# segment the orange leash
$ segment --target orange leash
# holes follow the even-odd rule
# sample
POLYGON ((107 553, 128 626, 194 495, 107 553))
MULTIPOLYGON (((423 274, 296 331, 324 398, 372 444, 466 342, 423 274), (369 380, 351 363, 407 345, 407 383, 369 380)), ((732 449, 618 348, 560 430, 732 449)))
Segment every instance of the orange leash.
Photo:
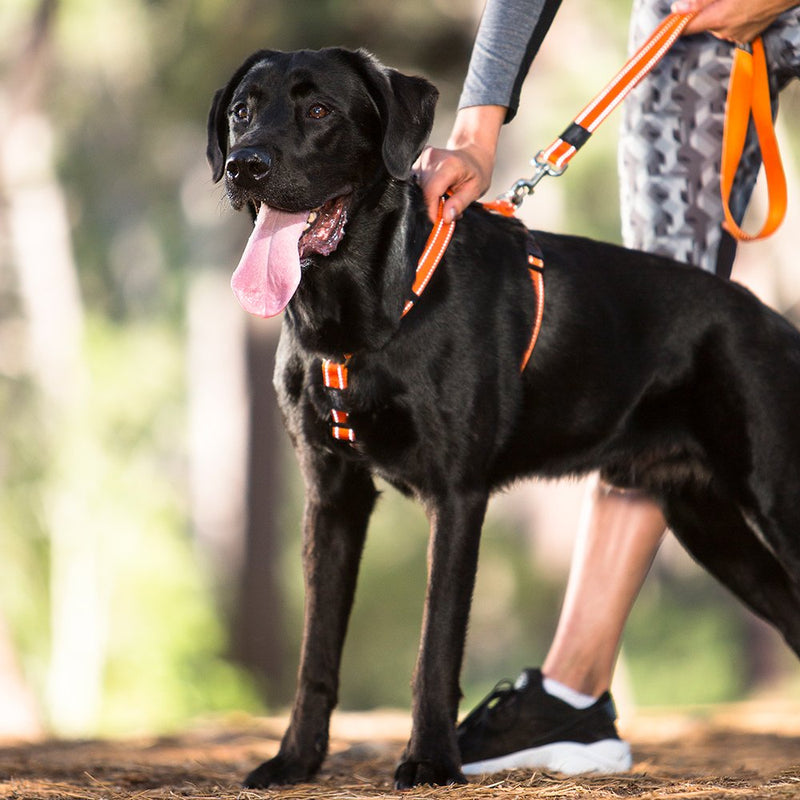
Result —
POLYGON ((556 175, 562 173, 571 159, 599 126, 624 99, 628 94, 655 66, 673 45, 695 14, 670 14, 656 28, 650 36, 599 94, 575 117, 571 125, 547 148, 537 155, 537 161, 544 161, 556 175))
MULTIPOLYGON (((759 36, 749 47, 737 47, 732 67, 726 108, 722 149, 721 186, 726 228, 739 240, 752 240, 768 236, 775 231, 784 218, 787 204, 786 182, 772 120, 767 69, 762 42, 759 36), (730 192, 743 150, 751 114, 757 132, 768 182, 770 206, 767 219, 761 231, 754 235, 745 233, 733 220, 729 207, 730 192)), ((680 36, 695 14, 670 14, 656 28, 650 36, 599 94, 576 116, 570 126, 546 148, 540 151, 531 162, 536 170, 531 178, 519 180, 503 195, 485 206, 502 214, 512 215, 545 175, 558 176, 564 172, 572 158, 599 126, 636 86, 656 65, 680 36)))
POLYGON ((670 14, 656 28, 648 38, 628 60, 610 82, 581 111, 563 133, 546 148, 539 151, 530 164, 536 168, 532 178, 519 180, 506 193, 490 204, 493 210, 506 215, 512 215, 521 204, 525 196, 533 193, 535 187, 545 175, 560 176, 566 169, 570 160, 588 140, 592 134, 648 72, 650 72, 676 41, 695 14, 670 14))
POLYGON ((773 123, 766 60, 762 41, 759 36, 750 46, 738 46, 734 55, 725 116, 720 180, 725 220, 724 227, 739 241, 752 241, 765 238, 774 233, 783 220, 787 206, 787 185, 773 123), (731 191, 745 144, 749 123, 751 116, 757 134, 767 181, 769 206, 766 219, 760 231, 755 234, 746 233, 734 220, 729 207, 731 191))

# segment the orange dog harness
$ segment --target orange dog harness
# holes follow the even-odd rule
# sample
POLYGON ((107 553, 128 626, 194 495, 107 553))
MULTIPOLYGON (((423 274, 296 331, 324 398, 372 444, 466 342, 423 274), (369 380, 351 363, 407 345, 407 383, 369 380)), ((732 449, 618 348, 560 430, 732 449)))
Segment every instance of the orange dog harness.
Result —
MULTIPOLYGON (((455 221, 445 222, 442 214, 444 202, 440 201, 438 217, 418 262, 410 297, 405 304, 401 316, 405 317, 427 287, 451 240, 455 226, 455 221)), ((531 338, 521 363, 520 372, 524 371, 532 353, 542 324, 544 303, 543 262, 542 255, 533 237, 529 233, 527 247, 527 260, 536 299, 536 311, 531 338)), ((352 354, 345 354, 343 362, 323 358, 321 365, 324 387, 342 392, 348 388, 348 365, 352 354)), ((354 443, 356 439, 355 431, 350 423, 348 412, 334 407, 331 411, 331 433, 334 439, 354 443)))

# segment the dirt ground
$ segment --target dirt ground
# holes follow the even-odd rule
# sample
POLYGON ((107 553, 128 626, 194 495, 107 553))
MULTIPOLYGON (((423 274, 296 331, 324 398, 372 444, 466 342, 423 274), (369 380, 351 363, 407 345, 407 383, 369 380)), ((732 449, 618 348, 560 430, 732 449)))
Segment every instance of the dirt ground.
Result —
POLYGON ((206 800, 255 800, 261 798, 356 800, 379 798, 434 798, 438 800, 517 800, 524 798, 584 800, 631 797, 646 800, 757 798, 800 798, 800 706, 757 703, 676 713, 641 713, 621 723, 622 732, 634 747, 634 770, 625 776, 564 778, 553 774, 522 772, 488 777, 461 787, 423 787, 409 792, 395 792, 391 778, 408 729, 408 718, 400 713, 338 714, 333 721, 331 754, 315 783, 259 792, 242 790, 238 782, 246 772, 276 751, 285 720, 274 718, 202 725, 180 735, 150 740, 63 742, 0 745, 0 797, 33 800, 116 800, 120 798, 206 800))

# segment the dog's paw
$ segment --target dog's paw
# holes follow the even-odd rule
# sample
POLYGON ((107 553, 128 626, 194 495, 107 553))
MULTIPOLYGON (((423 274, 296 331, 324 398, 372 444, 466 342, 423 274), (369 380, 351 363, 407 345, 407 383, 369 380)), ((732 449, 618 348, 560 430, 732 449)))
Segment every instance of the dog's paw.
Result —
POLYGON ((428 760, 414 760, 410 759, 400 763, 395 772, 395 789, 400 790, 409 789, 421 784, 444 785, 462 784, 468 783, 459 766, 455 764, 440 763, 428 760))
POLYGON ((292 784, 309 780, 315 774, 316 769, 279 754, 270 760, 263 763, 246 776, 243 782, 244 787, 250 789, 263 789, 271 786, 292 784))

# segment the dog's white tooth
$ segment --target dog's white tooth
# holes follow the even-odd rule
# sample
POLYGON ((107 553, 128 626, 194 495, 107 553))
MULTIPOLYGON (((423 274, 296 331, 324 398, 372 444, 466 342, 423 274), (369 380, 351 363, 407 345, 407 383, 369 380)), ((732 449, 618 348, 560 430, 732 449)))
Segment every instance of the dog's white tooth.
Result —
POLYGON ((311 211, 308 216, 307 221, 309 225, 314 223, 316 220, 318 216, 318 212, 316 211, 311 211))

